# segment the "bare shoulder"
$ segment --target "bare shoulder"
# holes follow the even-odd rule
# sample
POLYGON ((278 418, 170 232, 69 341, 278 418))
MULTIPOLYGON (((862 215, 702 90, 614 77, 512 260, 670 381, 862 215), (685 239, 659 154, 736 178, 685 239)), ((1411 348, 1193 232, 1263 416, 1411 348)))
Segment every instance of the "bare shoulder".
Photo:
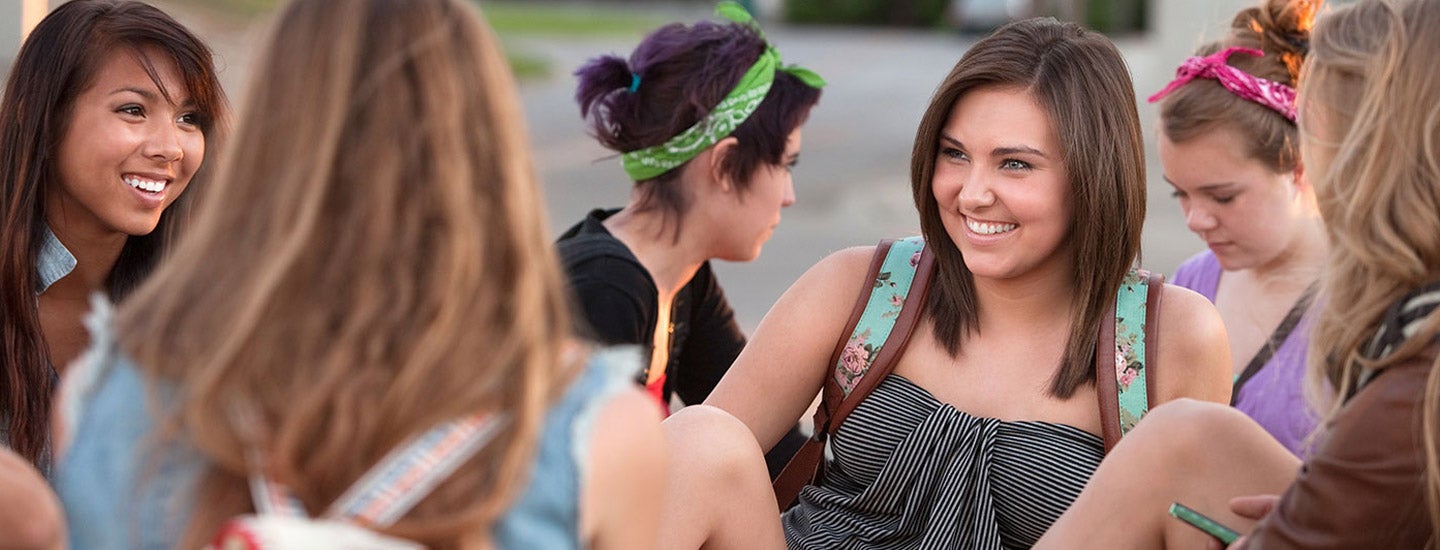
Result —
POLYGON ((627 389, 607 400, 597 411, 587 453, 590 468, 581 468, 585 472, 581 492, 581 532, 589 548, 652 548, 658 527, 665 475, 668 459, 660 426, 660 412, 654 401, 637 390, 627 389))
POLYGON ((1160 363, 1157 389, 1160 402, 1182 397, 1228 403, 1233 372, 1226 330, 1216 309, 1208 299, 1186 288, 1165 284, 1159 315, 1158 354, 1160 363))

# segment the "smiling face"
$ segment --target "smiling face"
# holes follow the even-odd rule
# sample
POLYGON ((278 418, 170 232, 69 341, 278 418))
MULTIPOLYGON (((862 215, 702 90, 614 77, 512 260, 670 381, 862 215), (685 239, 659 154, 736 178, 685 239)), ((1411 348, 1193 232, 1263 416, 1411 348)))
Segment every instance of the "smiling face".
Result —
POLYGON ((137 236, 153 232, 163 211, 180 196, 199 167, 205 153, 205 140, 195 110, 175 62, 153 50, 136 51, 125 49, 110 54, 96 74, 92 83, 74 99, 71 114, 57 151, 58 180, 46 189, 46 217, 52 228, 62 234, 95 237, 118 234, 137 236), (167 99, 140 62, 141 56, 150 61, 171 100, 167 99))
POLYGON ((1043 270, 1066 269, 1069 264, 1065 244, 1072 216, 1070 189, 1060 147, 1047 113, 1026 90, 1015 88, 991 88, 973 90, 957 100, 942 130, 931 184, 944 228, 962 252, 966 266, 976 278, 1017 278, 1043 270))
POLYGON ((1174 188, 1189 229, 1202 239, 1215 255, 1223 269, 1232 271, 1263 267, 1280 258, 1300 234, 1299 228, 1306 212, 1294 172, 1277 173, 1263 163, 1246 155, 1242 148, 1243 137, 1228 128, 1216 128, 1183 143, 1173 143, 1163 132, 1159 132, 1159 150, 1166 181, 1174 188))
POLYGON ((801 146, 801 129, 795 128, 787 138, 781 164, 761 162, 750 179, 749 185, 744 192, 728 192, 724 196, 727 203, 720 233, 720 245, 715 257, 730 261, 752 261, 758 257, 764 245, 773 234, 781 219, 781 210, 796 201, 791 170, 798 160, 801 146))

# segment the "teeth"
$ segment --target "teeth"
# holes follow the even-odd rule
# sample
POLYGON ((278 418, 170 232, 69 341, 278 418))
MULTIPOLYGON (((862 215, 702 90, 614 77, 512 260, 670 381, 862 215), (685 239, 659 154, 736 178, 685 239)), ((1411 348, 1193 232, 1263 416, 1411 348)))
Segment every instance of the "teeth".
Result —
POLYGON ((152 193, 158 193, 164 190, 166 183, 165 181, 156 181, 130 176, 122 179, 131 186, 144 191, 152 193))
POLYGON ((967 220, 966 223, 970 230, 976 233, 984 235, 993 235, 1008 232, 1018 227, 1018 224, 1008 224, 986 223, 978 222, 967 220))

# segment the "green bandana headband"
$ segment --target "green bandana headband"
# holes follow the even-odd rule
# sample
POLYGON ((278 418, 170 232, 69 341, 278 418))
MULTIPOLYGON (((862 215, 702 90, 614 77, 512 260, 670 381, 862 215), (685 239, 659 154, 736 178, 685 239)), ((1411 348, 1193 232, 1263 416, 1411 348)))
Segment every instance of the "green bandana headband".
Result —
MULTIPOLYGON (((622 154, 622 165, 629 176, 636 181, 652 179, 686 162, 730 134, 754 112, 770 90, 777 70, 792 74, 810 87, 819 88, 825 85, 824 79, 812 71, 794 65, 782 67, 778 50, 768 45, 757 61, 750 67, 730 93, 724 98, 699 122, 663 144, 622 154)), ((749 13, 736 2, 726 0, 717 6, 717 14, 737 23, 749 25, 759 33, 759 28, 749 13)))

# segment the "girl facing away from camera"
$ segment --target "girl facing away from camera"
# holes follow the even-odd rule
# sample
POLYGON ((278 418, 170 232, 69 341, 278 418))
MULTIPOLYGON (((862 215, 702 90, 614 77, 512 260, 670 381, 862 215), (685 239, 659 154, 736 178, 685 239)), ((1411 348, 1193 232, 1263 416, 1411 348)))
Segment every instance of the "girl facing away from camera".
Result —
POLYGON ((1309 32, 1320 6, 1319 0, 1269 0, 1236 14, 1227 38, 1201 48, 1177 70, 1177 79, 1150 99, 1160 102, 1159 152, 1167 182, 1173 187, 1189 229, 1206 242, 1207 249, 1180 265, 1173 282, 1202 294, 1214 302, 1226 326, 1235 373, 1232 405, 1250 416, 1290 450, 1300 456, 1318 418, 1306 401, 1303 392, 1306 354, 1316 311, 1314 296, 1326 251, 1325 237, 1313 189, 1299 154, 1295 93, 1302 62, 1309 47, 1309 32))
MULTIPOLYGON (((191 232, 173 258, 113 313, 95 317, 92 349, 67 377, 62 440, 70 441, 57 467, 57 489, 70 520, 74 547, 202 548, 233 518, 266 509, 316 517, 327 511, 383 534, 438 548, 641 548, 653 546, 665 461, 656 411, 643 394, 626 387, 625 376, 639 366, 634 358, 594 353, 573 338, 559 267, 551 251, 513 83, 499 44, 470 3, 459 0, 297 0, 282 9, 255 69, 236 139, 191 232), (344 506, 349 488, 376 487, 361 478, 384 460, 419 450, 456 465, 430 492, 393 490, 419 500, 387 499, 382 516, 344 506), (423 447, 437 433, 465 445, 423 447)), ((411 471, 417 478, 433 475, 429 466, 411 471)), ((250 522, 228 531, 239 537, 250 522)))
POLYGON ((1311 386, 1329 412, 1315 448, 1303 464, 1254 420, 1230 408, 1192 402, 1170 404, 1154 411, 1107 459, 1085 491, 1041 543, 1045 548, 1198 548, 1207 535, 1165 515, 1171 502, 1180 502, 1246 535, 1231 548, 1423 548, 1430 544, 1440 522, 1440 447, 1436 436, 1440 405, 1440 193, 1440 81, 1433 77, 1434 51, 1440 51, 1440 2, 1429 0, 1362 0, 1321 16, 1315 26, 1299 95, 1301 153, 1326 226, 1330 250, 1322 278, 1320 311, 1311 338, 1309 371, 1311 386), (1183 467, 1159 469, 1156 464, 1177 464, 1183 467))
MULTIPOLYGON (((676 473, 667 492, 661 544, 673 548, 876 548, 1025 548, 1039 537, 1079 493, 1105 453, 1100 400, 1117 388, 1097 388, 1095 359, 1106 308, 1110 310, 1136 259, 1145 204, 1141 131, 1127 69, 1116 47, 1099 34, 1046 18, 1007 25, 969 49, 941 84, 921 121, 913 149, 911 181, 924 239, 915 276, 934 270, 908 345, 898 348, 892 374, 880 379, 828 441, 832 455, 822 482, 804 487, 795 506, 780 514, 759 458, 802 414, 818 391, 845 366, 826 362, 846 336, 843 329, 857 297, 889 283, 866 275, 876 248, 856 248, 830 255, 799 279, 770 311, 742 355, 703 406, 684 409, 665 422, 676 473)), ((1222 325, 1209 301, 1189 291, 1166 286, 1155 329, 1159 340, 1147 386, 1152 404, 1184 397, 1227 402, 1230 368, 1222 325)))

